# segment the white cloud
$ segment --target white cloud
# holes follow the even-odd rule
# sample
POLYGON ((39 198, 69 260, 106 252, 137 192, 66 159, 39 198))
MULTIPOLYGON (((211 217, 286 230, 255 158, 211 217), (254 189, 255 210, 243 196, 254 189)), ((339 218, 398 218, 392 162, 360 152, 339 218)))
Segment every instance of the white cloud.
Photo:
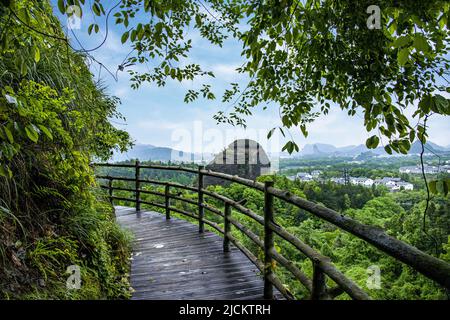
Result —
POLYGON ((122 86, 120 87, 114 91, 114 96, 119 97, 121 99, 123 99, 127 97, 130 91, 129 87, 125 86, 122 86))
POLYGON ((234 64, 216 64, 212 66, 211 65, 211 69, 214 73, 216 78, 221 79, 219 80, 234 81, 238 81, 238 80, 243 78, 243 75, 238 73, 236 70, 239 66, 234 64))
POLYGON ((122 44, 120 37, 115 31, 111 30, 109 30, 108 35, 108 37, 103 47, 104 50, 109 53, 124 53, 129 49, 128 46, 122 44))

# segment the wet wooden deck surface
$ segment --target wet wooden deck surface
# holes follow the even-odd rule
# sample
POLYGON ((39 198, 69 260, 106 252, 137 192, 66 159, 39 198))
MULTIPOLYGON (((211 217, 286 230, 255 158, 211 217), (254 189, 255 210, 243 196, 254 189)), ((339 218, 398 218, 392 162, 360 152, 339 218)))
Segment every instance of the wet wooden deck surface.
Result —
POLYGON ((222 238, 216 234, 208 231, 199 235, 198 226, 183 220, 174 218, 167 221, 162 213, 143 211, 137 215, 134 208, 116 206, 116 216, 120 225, 134 234, 133 251, 131 266, 131 285, 135 291, 131 299, 170 300, 196 300, 239 299, 254 300, 263 298, 263 281, 259 271, 235 246, 227 253, 223 253, 222 238))

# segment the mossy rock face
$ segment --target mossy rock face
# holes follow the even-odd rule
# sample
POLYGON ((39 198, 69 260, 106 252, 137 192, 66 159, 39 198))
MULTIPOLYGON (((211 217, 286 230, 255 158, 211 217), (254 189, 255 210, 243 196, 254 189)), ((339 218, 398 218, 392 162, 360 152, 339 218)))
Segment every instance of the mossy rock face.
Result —
MULTIPOLYGON (((215 157, 206 167, 206 169, 224 173, 231 175, 235 175, 252 180, 254 180, 261 175, 269 173, 271 165, 268 156, 260 144, 254 140, 246 139, 238 139, 233 142, 223 151, 215 156, 215 157)), ((211 177, 204 177, 204 186, 213 185, 221 185, 225 186, 230 184, 230 182, 222 179, 211 177)))

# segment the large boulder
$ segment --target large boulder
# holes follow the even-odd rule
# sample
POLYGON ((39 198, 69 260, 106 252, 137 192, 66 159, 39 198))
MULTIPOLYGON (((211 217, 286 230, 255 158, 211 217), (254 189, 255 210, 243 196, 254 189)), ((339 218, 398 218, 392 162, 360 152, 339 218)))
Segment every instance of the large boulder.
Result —
MULTIPOLYGON (((260 144, 253 140, 247 139, 238 139, 233 142, 222 152, 217 154, 213 160, 205 167, 207 169, 232 175, 237 175, 244 178, 255 180, 258 176, 270 173, 270 160, 260 144)), ((231 183, 226 180, 207 176, 204 177, 204 186, 213 185, 227 185, 231 183)))

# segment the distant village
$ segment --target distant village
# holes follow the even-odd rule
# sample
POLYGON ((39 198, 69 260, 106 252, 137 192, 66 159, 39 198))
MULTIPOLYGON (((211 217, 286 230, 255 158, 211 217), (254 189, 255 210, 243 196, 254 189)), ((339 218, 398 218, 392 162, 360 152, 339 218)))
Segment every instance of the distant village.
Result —
MULTIPOLYGON (((444 165, 440 166, 433 166, 425 165, 424 168, 424 173, 427 174, 449 173, 450 173, 450 167, 449 163, 444 165)), ((421 174, 422 172, 422 167, 419 165, 415 166, 408 166, 400 167, 399 170, 400 173, 415 174, 421 174)))
MULTIPOLYGON (((365 177, 333 177, 326 180, 321 178, 322 172, 321 170, 314 170, 309 173, 307 172, 299 172, 293 176, 288 176, 287 178, 293 181, 301 181, 305 182, 312 181, 331 181, 337 184, 345 185, 346 184, 359 185, 367 187, 378 186, 385 186, 390 192, 394 192, 402 190, 414 190, 414 184, 404 181, 398 177, 385 177, 381 179, 373 179, 365 177)), ((450 164, 447 163, 440 166, 425 165, 423 169, 425 174, 450 173, 450 164)), ((422 174, 422 167, 418 165, 416 166, 405 166, 399 168, 399 173, 406 174, 422 174)))
MULTIPOLYGON (((394 192, 402 190, 413 190, 414 188, 413 184, 408 182, 402 181, 402 178, 392 177, 385 177, 381 179, 374 179, 363 177, 350 177, 346 178, 342 177, 334 177, 328 180, 335 183, 344 185, 347 184, 360 185, 365 187, 380 186, 385 186, 390 192, 394 192)), ((305 182, 317 180, 316 181, 324 180, 320 178, 322 171, 318 170, 315 170, 310 173, 304 172, 299 172, 294 176, 290 176, 287 178, 294 181, 296 180, 305 182)))

